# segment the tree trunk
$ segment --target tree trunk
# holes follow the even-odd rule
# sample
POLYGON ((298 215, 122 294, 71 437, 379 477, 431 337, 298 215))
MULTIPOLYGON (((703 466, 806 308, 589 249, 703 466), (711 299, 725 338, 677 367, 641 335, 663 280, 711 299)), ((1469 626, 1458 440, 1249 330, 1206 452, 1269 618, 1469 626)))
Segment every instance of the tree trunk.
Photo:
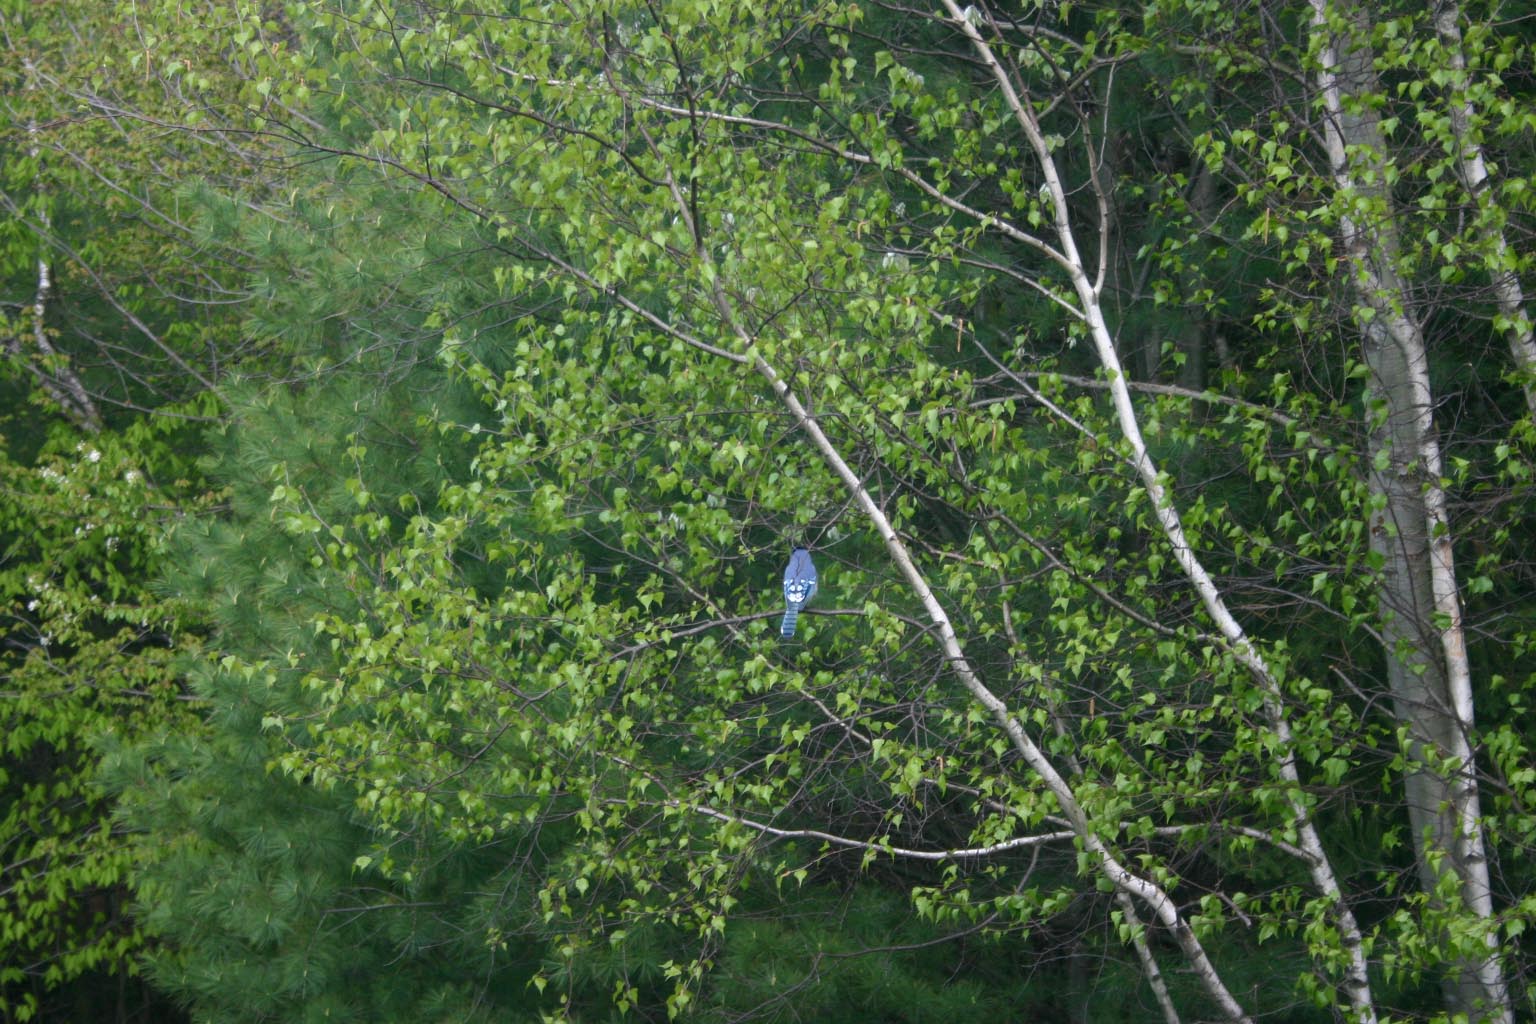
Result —
POLYGON ((1529 412, 1536 417, 1536 337, 1525 304, 1525 297, 1502 226, 1503 220, 1494 208, 1489 171, 1472 126, 1474 108, 1467 92, 1466 65, 1459 22, 1460 9, 1455 0, 1430 0, 1436 32, 1454 77, 1448 105, 1450 123, 1458 146, 1457 165, 1459 176, 1473 206, 1473 223, 1484 261, 1488 264, 1496 306, 1505 323, 1503 329, 1529 412))
MULTIPOLYGON (((4 339, 5 350, 27 369, 49 397, 80 428, 91 433, 98 433, 103 425, 100 413, 83 384, 65 359, 56 351, 48 337, 45 323, 48 304, 53 290, 52 268, 47 255, 50 220, 45 200, 39 204, 39 219, 43 229, 38 241, 40 252, 37 262, 37 286, 32 307, 32 342, 37 357, 28 353, 20 335, 4 339)), ((28 153, 36 165, 41 166, 41 148, 38 141, 39 128, 35 120, 29 120, 27 127, 28 153)), ((36 69, 28 58, 23 62, 27 78, 26 91, 36 90, 36 69)), ((41 195, 44 190, 43 178, 39 170, 35 190, 41 195)))
POLYGON ((1485 926, 1486 958, 1455 958, 1445 983, 1447 1009, 1481 1021, 1511 1021, 1511 1010, 1491 927, 1492 910, 1470 733, 1473 727, 1470 673, 1465 650, 1424 335, 1397 270, 1399 238, 1380 156, 1388 151, 1378 117, 1367 98, 1380 92, 1360 9, 1313 0, 1313 29, 1319 41, 1317 80, 1325 112, 1323 131, 1341 209, 1340 224, 1350 288, 1356 299, 1363 354, 1369 373, 1367 391, 1372 509, 1369 526, 1372 549, 1382 558, 1378 597, 1389 684, 1397 717, 1406 728, 1409 767, 1405 787, 1420 885, 1432 897, 1451 878, 1465 907, 1485 926))
MULTIPOLYGON (((953 24, 967 37, 981 63, 991 74, 1016 125, 1023 131, 1044 179, 1042 194, 1049 196, 1058 246, 1054 259, 1072 280, 1072 287, 1112 395, 1116 420, 1156 519, 1179 566, 1227 644, 1227 654, 1249 672, 1264 693, 1263 714, 1275 744, 1276 772, 1291 790, 1288 800, 1299 847, 1305 851, 1308 871, 1319 891, 1333 902, 1333 927, 1346 964, 1337 982, 1356 1022, 1374 1024, 1377 1018, 1370 986, 1364 939, 1340 885, 1307 802, 1300 797, 1302 787, 1292 733, 1278 679, 1264 655, 1232 613, 1223 594, 1190 543, 1172 494, 1146 445, 1128 383, 1100 302, 1105 274, 1103 253, 1106 243, 1101 226, 1099 267, 1096 280, 1083 260, 1070 219, 1067 191, 1038 119, 979 30, 972 7, 962 11, 955 0, 941 0, 953 24)), ((1202 970, 1207 991, 1234 1020, 1244 1013, 1184 921, 1180 930, 1169 920, 1192 965, 1202 970)), ((1102 225, 1106 225, 1102 184, 1096 182, 1102 225)), ((1159 900, 1149 900, 1156 914, 1166 914, 1159 900)), ((1126 871, 1127 879, 1141 881, 1126 871)))

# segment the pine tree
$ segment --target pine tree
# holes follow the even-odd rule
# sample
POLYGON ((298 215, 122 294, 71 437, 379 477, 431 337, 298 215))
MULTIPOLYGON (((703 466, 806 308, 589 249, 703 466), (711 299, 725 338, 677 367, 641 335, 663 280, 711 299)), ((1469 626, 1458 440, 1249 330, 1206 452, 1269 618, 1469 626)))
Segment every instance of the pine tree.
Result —
POLYGON ((297 395, 251 393, 241 400, 208 466, 228 490, 225 513, 186 525, 179 535, 168 586, 207 613, 214 627, 211 658, 190 667, 192 691, 210 714, 205 730, 166 730, 150 740, 119 744, 110 762, 125 822, 140 836, 144 861, 135 879, 143 923, 164 945, 148 962, 153 980, 204 1017, 228 1021, 319 1020, 502 1020, 533 1012, 516 966, 531 953, 514 941, 490 946, 484 941, 487 907, 498 888, 515 882, 515 867, 493 849, 452 846, 429 834, 380 833, 360 811, 368 796, 353 780, 295 777, 280 770, 281 760, 313 741, 314 714, 324 701, 305 680, 333 655, 311 624, 316 615, 345 613, 363 605, 360 589, 377 583, 317 569, 309 536, 269 513, 275 490, 303 491, 312 515, 344 520, 355 505, 347 481, 364 478, 388 491, 396 507, 410 514, 456 460, 433 445, 434 432, 414 433, 417 418, 450 398, 427 372, 388 390, 368 378, 316 387, 297 395), (391 873, 378 867, 399 849, 410 850, 414 872, 391 873), (336 472, 353 461, 357 478, 336 472))

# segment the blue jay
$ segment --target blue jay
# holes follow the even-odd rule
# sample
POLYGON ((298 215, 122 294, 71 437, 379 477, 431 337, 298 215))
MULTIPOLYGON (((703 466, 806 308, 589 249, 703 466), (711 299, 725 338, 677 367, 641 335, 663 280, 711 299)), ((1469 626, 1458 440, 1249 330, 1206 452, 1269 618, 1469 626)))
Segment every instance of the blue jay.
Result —
POLYGON ((808 550, 803 547, 795 547, 784 573, 783 588, 786 610, 781 627, 781 634, 786 639, 794 637, 799 610, 815 595, 817 587, 817 572, 808 550))

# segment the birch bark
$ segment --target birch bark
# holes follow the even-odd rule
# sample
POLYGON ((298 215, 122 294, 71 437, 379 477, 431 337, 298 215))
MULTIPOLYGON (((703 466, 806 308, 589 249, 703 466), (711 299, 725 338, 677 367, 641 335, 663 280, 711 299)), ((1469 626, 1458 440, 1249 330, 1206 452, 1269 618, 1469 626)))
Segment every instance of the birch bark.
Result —
POLYGON ((1313 885, 1333 902, 1333 925, 1348 966, 1338 983, 1355 1021, 1370 1024, 1377 1020, 1369 979, 1364 940, 1304 798, 1291 728, 1285 713, 1278 678, 1229 608, 1221 591, 1188 540, 1178 508, 1144 440, 1126 375, 1117 354, 1101 303, 1102 273, 1097 281, 1090 279, 1069 217, 1068 195, 1048 142, 1032 109, 979 30, 974 9, 962 10, 954 0, 943 0, 946 12, 970 42, 979 60, 991 73, 1012 116, 1028 140, 1053 208, 1060 267, 1068 274, 1109 386, 1121 433, 1130 448, 1130 456, 1174 557, 1228 645, 1229 652, 1256 680, 1264 694, 1263 711, 1276 742, 1279 775, 1288 785, 1291 816, 1313 885))
MULTIPOLYGON (((1388 677, 1397 716, 1406 728, 1410 764, 1405 786, 1420 884, 1431 895, 1452 875, 1464 906, 1486 924, 1493 915, 1471 735, 1474 724, 1471 683, 1454 562, 1425 338, 1398 270, 1400 240, 1381 161, 1388 148, 1370 97, 1381 91, 1368 46, 1364 11, 1348 3, 1311 0, 1323 134, 1342 215, 1339 221, 1349 287, 1356 299, 1364 360, 1369 370, 1367 390, 1373 507, 1369 529, 1372 547, 1383 559, 1378 593, 1388 677)), ((1493 928, 1483 927, 1487 957, 1459 960, 1444 985, 1448 1010, 1491 1023, 1513 1021, 1493 928)))
POLYGON ((1531 414, 1536 417, 1536 341, 1522 286, 1498 213, 1493 207, 1490 174, 1481 146, 1473 130, 1474 107, 1467 91, 1467 68, 1460 23, 1460 5, 1453 0, 1430 0, 1436 33, 1454 78, 1448 106, 1449 120, 1458 147, 1457 164, 1459 175, 1474 208, 1474 227, 1490 270, 1495 303, 1506 324, 1503 331, 1531 414))

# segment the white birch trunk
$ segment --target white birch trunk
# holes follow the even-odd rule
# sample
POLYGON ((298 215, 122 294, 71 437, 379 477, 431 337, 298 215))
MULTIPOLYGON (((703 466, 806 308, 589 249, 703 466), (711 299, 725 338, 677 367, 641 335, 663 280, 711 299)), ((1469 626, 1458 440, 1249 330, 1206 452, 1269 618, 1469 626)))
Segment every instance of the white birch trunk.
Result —
MULTIPOLYGON (((52 268, 47 256, 48 234, 51 224, 46 204, 40 204, 39 215, 44 237, 39 238, 40 253, 37 263, 37 285, 32 306, 32 345, 42 358, 41 362, 28 356, 20 338, 7 338, 6 347, 29 371, 52 400, 81 428, 93 434, 100 431, 102 423, 99 411, 79 378, 55 349, 47 335, 46 314, 53 287, 52 268)), ((40 159, 39 129, 34 119, 27 124, 28 154, 37 163, 40 159)), ((27 79, 26 91, 36 90, 36 69, 28 58, 24 63, 27 79)), ((36 190, 40 195, 44 190, 40 176, 36 190)))
POLYGON ((1460 9, 1455 0, 1431 0, 1435 29, 1455 79, 1448 107, 1449 119, 1458 149, 1458 174, 1474 206, 1474 223, 1490 269, 1496 307, 1507 322, 1504 332, 1529 412, 1536 418, 1536 341, 1521 282, 1513 266, 1514 258, 1503 231, 1491 207, 1490 176, 1481 147, 1471 130, 1474 110, 1465 88, 1466 60, 1459 23, 1460 9))
POLYGON ((1319 43, 1317 81, 1325 113, 1322 129, 1337 191, 1346 210, 1371 209, 1375 215, 1365 222, 1346 212, 1339 222, 1350 283, 1362 310, 1362 343, 1370 374, 1372 493, 1384 500, 1383 510, 1370 522, 1371 543, 1384 559, 1380 596, 1389 680, 1397 713, 1409 730, 1411 772, 1404 782, 1422 886, 1432 895, 1446 874, 1454 872, 1464 905, 1485 924, 1486 959, 1458 965, 1447 987, 1448 1010, 1499 1024, 1514 1019, 1490 921, 1492 904, 1470 734, 1474 726, 1471 681, 1458 593, 1425 340, 1396 267, 1399 242, 1390 197, 1378 168, 1360 168, 1359 161, 1377 161, 1388 147, 1370 103, 1350 103, 1352 97, 1379 92, 1359 9, 1312 0, 1312 27, 1319 43), (1342 49, 1329 15, 1352 29, 1342 49), (1449 773, 1437 767, 1449 758, 1449 773))
POLYGON ((1261 653, 1228 608, 1220 590, 1195 553, 1186 536, 1178 510, 1146 446, 1128 384, 1103 313, 1099 284, 1089 279, 1068 214, 1068 196, 1039 123, 971 18, 952 0, 943 0, 944 7, 993 76, 1014 119, 1026 136, 1041 169, 1053 211, 1061 266, 1070 276, 1096 352, 1107 379, 1121 432, 1130 447, 1132 460, 1176 560, 1225 640, 1233 657, 1250 672, 1265 694, 1263 710, 1277 744, 1279 773, 1290 789, 1288 800, 1299 846, 1307 855, 1306 866, 1316 888, 1334 903, 1334 929, 1349 966, 1339 984, 1355 1022, 1373 1024, 1377 1019, 1369 981, 1364 941, 1303 797, 1290 723, 1286 719, 1278 681, 1261 653))

